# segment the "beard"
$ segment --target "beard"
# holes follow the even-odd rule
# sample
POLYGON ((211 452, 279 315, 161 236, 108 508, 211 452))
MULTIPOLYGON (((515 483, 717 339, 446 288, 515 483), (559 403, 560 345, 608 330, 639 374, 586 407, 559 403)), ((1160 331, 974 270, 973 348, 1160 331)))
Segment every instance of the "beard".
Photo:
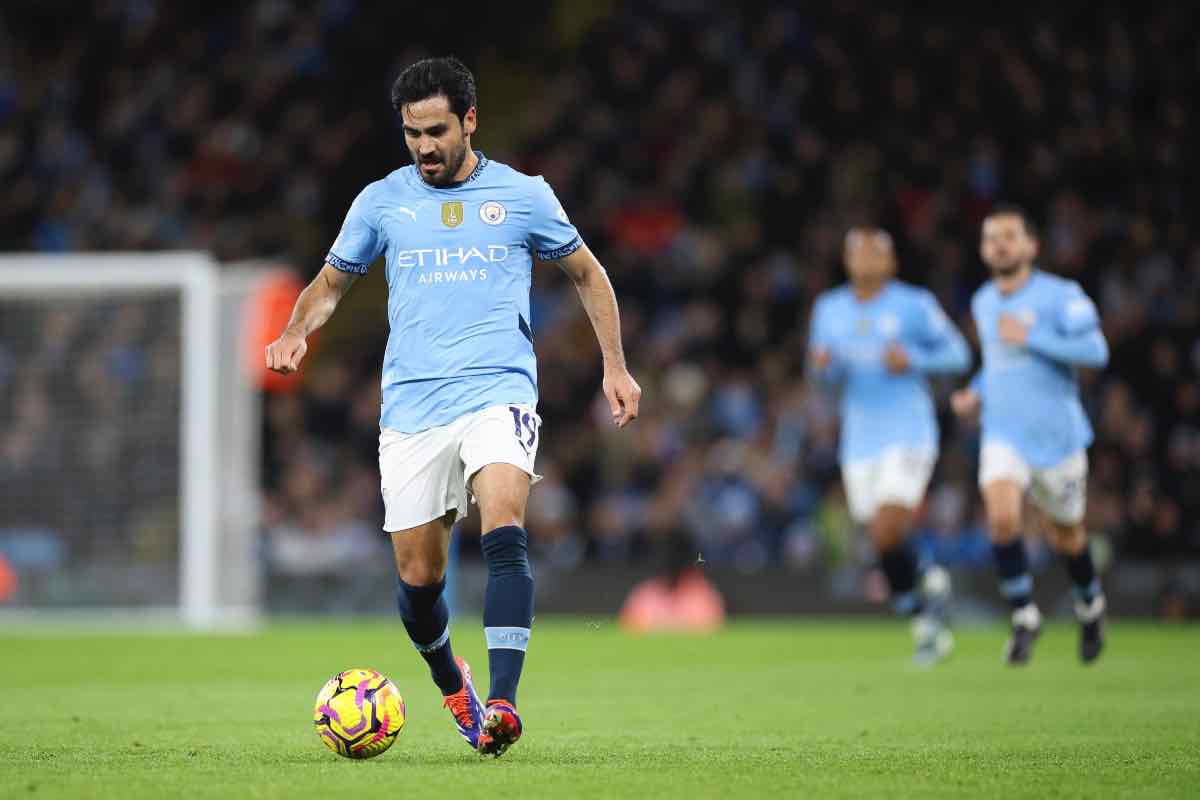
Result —
POLYGON ((417 154, 413 154, 414 161, 418 166, 418 172, 423 180, 434 186, 446 186, 454 182, 456 176, 464 163, 467 152, 466 142, 450 153, 446 158, 435 161, 424 161, 417 154), (443 165, 443 170, 436 177, 428 178, 420 169, 421 165, 439 163, 443 165))
POLYGON ((1011 277, 1017 274, 1023 269, 1025 262, 1018 259, 1012 259, 1005 262, 999 263, 990 263, 988 266, 993 276, 1003 278, 1011 277))

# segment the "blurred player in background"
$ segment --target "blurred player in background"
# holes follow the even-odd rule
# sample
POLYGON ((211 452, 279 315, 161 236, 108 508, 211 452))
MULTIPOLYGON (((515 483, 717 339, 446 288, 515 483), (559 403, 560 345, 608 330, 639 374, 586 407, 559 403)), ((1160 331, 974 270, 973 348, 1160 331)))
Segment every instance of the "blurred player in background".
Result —
POLYGON ((944 620, 944 599, 949 590, 947 573, 936 567, 922 571, 909 537, 914 510, 922 501, 937 460, 939 434, 934 405, 925 376, 933 373, 962 373, 970 369, 970 348, 929 291, 896 280, 896 255, 890 234, 875 228, 859 227, 849 230, 844 243, 844 259, 850 283, 819 295, 814 306, 810 337, 810 369, 819 379, 842 388, 840 460, 850 512, 857 523, 865 525, 877 550, 897 613, 912 617, 916 662, 931 664, 948 654, 954 644, 944 620))
POLYGON ((982 349, 982 369, 970 386, 951 397, 955 413, 970 419, 982 410, 982 441, 979 474, 1000 585, 1012 608, 1012 633, 1005 650, 1008 664, 1027 663, 1041 628, 1041 614, 1032 600, 1032 582, 1022 537, 1023 498, 1028 489, 1035 505, 1046 515, 1053 547, 1062 555, 1076 594, 1076 613, 1081 625, 1080 656, 1085 663, 1093 662, 1102 651, 1105 604, 1083 526, 1088 465, 1086 451, 1094 436, 1080 401, 1076 367, 1104 367, 1109 353, 1095 306, 1077 283, 1035 269, 1038 244, 1031 219, 1019 208, 1005 207, 994 210, 982 223, 981 255, 993 277, 973 297, 972 310, 982 349))
POLYGON ((557 263, 572 278, 594 328, 604 360, 603 389, 619 428, 636 418, 641 390, 625 367, 616 298, 606 273, 582 240, 546 182, 489 159, 470 147, 477 124, 475 81, 469 70, 455 58, 420 60, 400 73, 391 95, 414 163, 368 185, 356 198, 319 274, 300 296, 285 332, 266 349, 267 367, 287 374, 299 368, 308 336, 329 318, 342 296, 379 255, 385 255, 390 333, 383 366, 380 466, 386 530, 391 536, 399 578, 398 607, 409 637, 428 664, 462 737, 482 754, 500 755, 521 736, 523 725, 514 705, 532 623, 534 591, 523 524, 539 438, 535 355, 529 321, 532 258, 557 263), (488 569, 484 614, 491 682, 486 707, 479 702, 468 665, 452 654, 444 589, 451 526, 467 509, 469 495, 480 505, 483 552, 488 569))

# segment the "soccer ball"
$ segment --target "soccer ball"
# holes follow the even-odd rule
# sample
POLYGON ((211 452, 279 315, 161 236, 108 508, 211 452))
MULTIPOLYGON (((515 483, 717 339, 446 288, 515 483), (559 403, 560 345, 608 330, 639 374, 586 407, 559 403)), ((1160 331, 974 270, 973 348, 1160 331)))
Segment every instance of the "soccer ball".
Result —
POLYGON ((342 756, 353 759, 365 759, 374 757, 386 751, 395 741, 405 724, 405 703, 398 689, 387 677, 376 671, 367 669, 350 669, 337 674, 324 685, 317 696, 314 713, 316 732, 327 747, 342 756))

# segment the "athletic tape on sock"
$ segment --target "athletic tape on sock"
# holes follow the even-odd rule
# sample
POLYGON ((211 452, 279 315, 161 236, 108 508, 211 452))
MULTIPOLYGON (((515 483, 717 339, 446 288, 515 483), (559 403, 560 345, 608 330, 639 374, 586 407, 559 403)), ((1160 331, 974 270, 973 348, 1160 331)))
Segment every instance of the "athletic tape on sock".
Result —
POLYGON ((1032 575, 1024 574, 1000 581, 1001 592, 1008 597, 1027 595, 1032 594, 1033 584, 1032 575))
POLYGON ((526 652, 531 632, 530 628, 510 626, 484 627, 488 650, 506 649, 526 652))
POLYGON ((414 646, 419 653, 426 653, 434 651, 444 646, 449 640, 449 631, 448 626, 439 637, 434 642, 427 644, 423 644, 413 641, 414 646))

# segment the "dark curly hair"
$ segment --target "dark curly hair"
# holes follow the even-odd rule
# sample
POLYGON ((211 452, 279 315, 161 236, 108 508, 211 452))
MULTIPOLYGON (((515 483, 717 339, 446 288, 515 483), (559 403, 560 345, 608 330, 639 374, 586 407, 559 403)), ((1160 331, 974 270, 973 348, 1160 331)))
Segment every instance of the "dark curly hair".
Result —
POLYGON ((1037 224, 1029 213, 1022 206, 1010 203, 1002 203, 995 206, 987 213, 986 217, 989 218, 999 216, 1014 216, 1019 218, 1022 222, 1025 230, 1029 237, 1037 239, 1039 235, 1037 224))
POLYGON ((473 74, 458 58, 447 57, 424 59, 416 62, 404 69, 397 78, 392 88, 391 101, 396 112, 400 113, 403 106, 432 97, 445 96, 451 110, 461 121, 469 109, 476 105, 476 86, 473 74))

